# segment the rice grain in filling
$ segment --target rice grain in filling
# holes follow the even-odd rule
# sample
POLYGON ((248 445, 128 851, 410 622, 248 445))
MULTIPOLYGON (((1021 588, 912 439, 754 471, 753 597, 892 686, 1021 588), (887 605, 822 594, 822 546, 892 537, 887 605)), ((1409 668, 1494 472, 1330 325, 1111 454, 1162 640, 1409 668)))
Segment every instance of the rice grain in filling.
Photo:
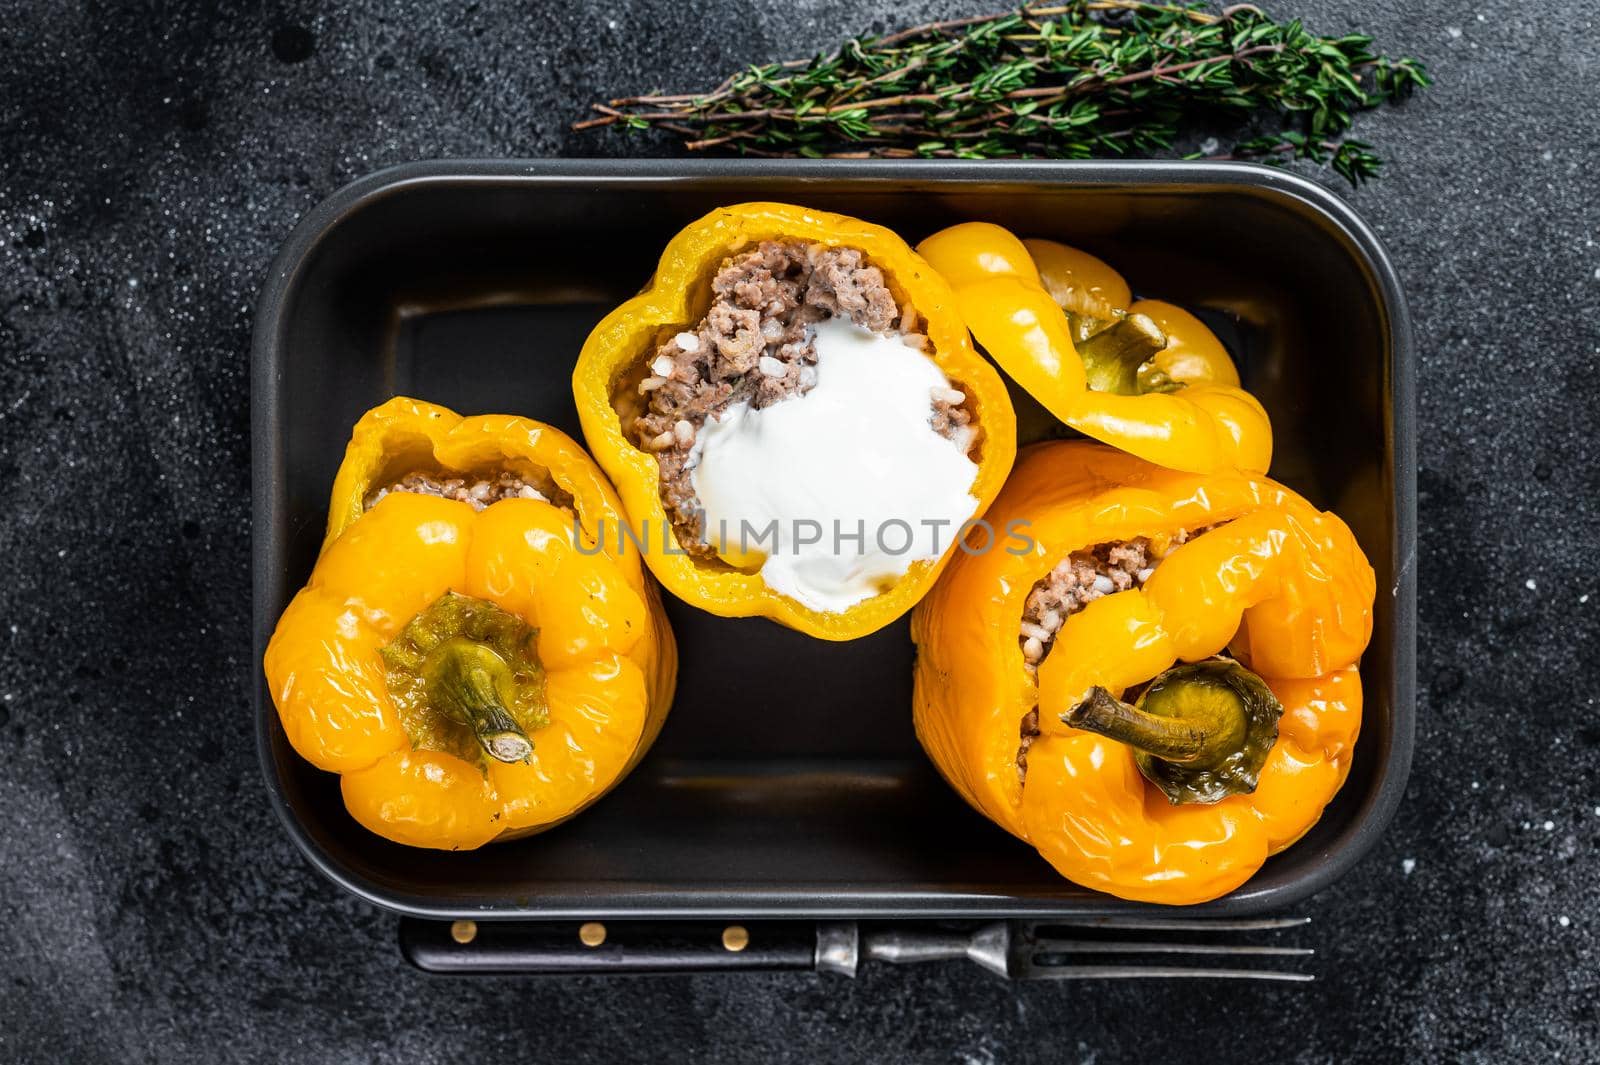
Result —
MULTIPOLYGON (((756 410, 807 392, 816 384, 816 355, 810 329, 825 318, 842 317, 878 335, 899 335, 925 351, 928 345, 914 309, 898 306, 880 270, 857 249, 767 240, 725 261, 712 280, 712 305, 696 328, 673 335, 657 347, 639 391, 647 398, 646 410, 634 420, 633 431, 638 445, 658 456, 661 497, 682 549, 701 559, 715 558, 715 550, 703 541, 703 518, 691 477, 691 456, 698 431, 707 419, 742 401, 756 410)), ((953 390, 949 396, 930 397, 930 425, 969 452, 975 438, 964 396, 953 390)))

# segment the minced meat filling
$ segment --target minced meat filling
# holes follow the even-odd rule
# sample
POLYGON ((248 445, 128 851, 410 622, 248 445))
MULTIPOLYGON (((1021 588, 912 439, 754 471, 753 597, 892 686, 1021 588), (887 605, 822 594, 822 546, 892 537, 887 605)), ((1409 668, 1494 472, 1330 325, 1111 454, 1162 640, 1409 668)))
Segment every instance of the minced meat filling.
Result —
MULTIPOLYGON (((741 401, 758 409, 807 392, 816 384, 816 353, 810 327, 825 319, 842 315, 863 328, 884 335, 899 333, 909 342, 927 350, 920 319, 911 307, 899 307, 882 274, 858 249, 767 240, 725 261, 712 280, 712 306, 695 329, 678 333, 658 346, 639 389, 648 401, 631 428, 639 446, 658 455, 661 496, 683 548, 695 557, 714 558, 715 550, 703 542, 703 517, 693 487, 689 457, 698 431, 706 419, 741 401)), ((970 449, 973 435, 964 395, 952 389, 947 396, 930 397, 930 422, 936 431, 970 449)))
POLYGON ((479 511, 498 501, 513 498, 539 499, 567 508, 571 502, 571 496, 559 489, 548 475, 541 478, 524 477, 508 472, 502 472, 492 477, 465 477, 417 472, 412 472, 393 483, 378 489, 367 498, 364 508, 369 510, 386 495, 395 492, 431 495, 468 503, 479 511))
MULTIPOLYGON (((1068 617, 1098 598, 1144 584, 1153 571, 1154 563, 1149 539, 1141 537, 1132 540, 1101 544, 1086 551, 1073 552, 1054 567, 1049 574, 1035 584, 1027 599, 1022 617, 1019 636, 1026 665, 1034 669, 1046 656, 1058 632, 1068 617)), ((1174 548, 1185 538, 1181 533, 1170 541, 1174 548)))
MULTIPOLYGON (((1099 544, 1087 550, 1071 553, 1035 584, 1026 601, 1019 630, 1025 668, 1033 674, 1049 652, 1066 619, 1101 597, 1145 584, 1163 558, 1184 543, 1216 526, 1208 526, 1191 532, 1179 529, 1157 552, 1147 537, 1099 544)), ((1037 706, 1021 722, 1017 767, 1020 776, 1025 775, 1029 748, 1040 732, 1037 706)))

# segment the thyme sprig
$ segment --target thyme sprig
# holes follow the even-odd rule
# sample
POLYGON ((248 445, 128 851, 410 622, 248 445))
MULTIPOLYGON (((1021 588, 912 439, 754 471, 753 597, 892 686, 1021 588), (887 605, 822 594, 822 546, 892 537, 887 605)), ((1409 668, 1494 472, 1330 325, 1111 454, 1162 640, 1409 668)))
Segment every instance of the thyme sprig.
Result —
POLYGON ((591 105, 597 116, 574 124, 577 131, 613 126, 629 130, 662 129, 681 136, 689 150, 720 150, 755 156, 956 158, 1137 156, 1169 151, 1185 130, 1233 122, 1264 122, 1277 128, 1240 140, 1227 152, 1194 152, 1188 158, 1252 158, 1274 163, 1297 159, 1328 165, 1355 185, 1378 174, 1381 162, 1370 144, 1347 136, 1355 115, 1431 83, 1419 61, 1374 54, 1369 36, 1320 37, 1294 21, 1279 23, 1249 4, 1212 11, 1199 2, 1155 3, 1138 0, 1074 0, 1053 6, 1031 5, 1006 13, 934 22, 882 36, 856 36, 830 55, 747 67, 705 93, 633 95, 591 105))

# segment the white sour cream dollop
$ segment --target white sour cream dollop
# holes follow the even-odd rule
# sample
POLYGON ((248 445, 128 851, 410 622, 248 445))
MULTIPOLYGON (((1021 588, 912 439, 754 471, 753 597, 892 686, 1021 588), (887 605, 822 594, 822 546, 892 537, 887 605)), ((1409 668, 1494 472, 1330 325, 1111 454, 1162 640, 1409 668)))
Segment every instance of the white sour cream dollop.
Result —
POLYGON ((876 334, 836 317, 815 326, 816 384, 809 392, 756 411, 741 402, 701 427, 691 454, 693 486, 704 508, 706 540, 727 554, 765 552, 760 574, 769 587, 816 611, 838 613, 881 592, 916 563, 941 557, 978 504, 971 492, 978 466, 930 424, 932 396, 950 383, 932 360, 900 339, 876 334))

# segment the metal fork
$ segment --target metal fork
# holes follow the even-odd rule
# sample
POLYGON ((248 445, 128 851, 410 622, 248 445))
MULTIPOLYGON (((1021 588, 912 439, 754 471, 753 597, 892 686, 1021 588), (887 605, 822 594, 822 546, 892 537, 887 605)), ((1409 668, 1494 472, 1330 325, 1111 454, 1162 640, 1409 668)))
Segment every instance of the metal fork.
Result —
MULTIPOLYGON (((1197 978, 1308 982, 1314 979, 1313 973, 1277 968, 1227 967, 1108 961, 1080 962, 1071 959, 1152 956, 1214 957, 1235 960, 1250 958, 1303 958, 1315 954, 1312 948, 1240 943, 1145 938, 1152 933, 1180 932, 1187 935, 1229 932, 1270 932, 1307 925, 1310 919, 1300 917, 1228 920, 1194 918, 1182 919, 1107 916, 1036 921, 996 921, 967 932, 950 933, 879 928, 861 931, 857 959, 909 964, 965 958, 994 973, 1013 980, 1066 979, 1197 978), (1117 938, 1099 939, 1083 933, 1118 933, 1117 938)), ((853 973, 853 966, 832 969, 853 973)), ((841 950, 837 959, 843 961, 847 950, 841 950)))
POLYGON ((959 932, 925 922, 787 921, 782 920, 741 922, 671 921, 445 922, 401 919, 400 941, 406 957, 425 971, 456 973, 625 974, 805 970, 855 976, 862 961, 908 964, 965 959, 1008 979, 1213 978, 1305 982, 1313 975, 1291 969, 1240 964, 1242 959, 1301 959, 1314 953, 1308 948, 1219 940, 1217 934, 1271 932, 1307 925, 1307 918, 1228 920, 1181 917, 1107 916, 1026 921, 1001 919, 959 932), (1193 965, 1199 958, 1224 960, 1231 964, 1193 965))

